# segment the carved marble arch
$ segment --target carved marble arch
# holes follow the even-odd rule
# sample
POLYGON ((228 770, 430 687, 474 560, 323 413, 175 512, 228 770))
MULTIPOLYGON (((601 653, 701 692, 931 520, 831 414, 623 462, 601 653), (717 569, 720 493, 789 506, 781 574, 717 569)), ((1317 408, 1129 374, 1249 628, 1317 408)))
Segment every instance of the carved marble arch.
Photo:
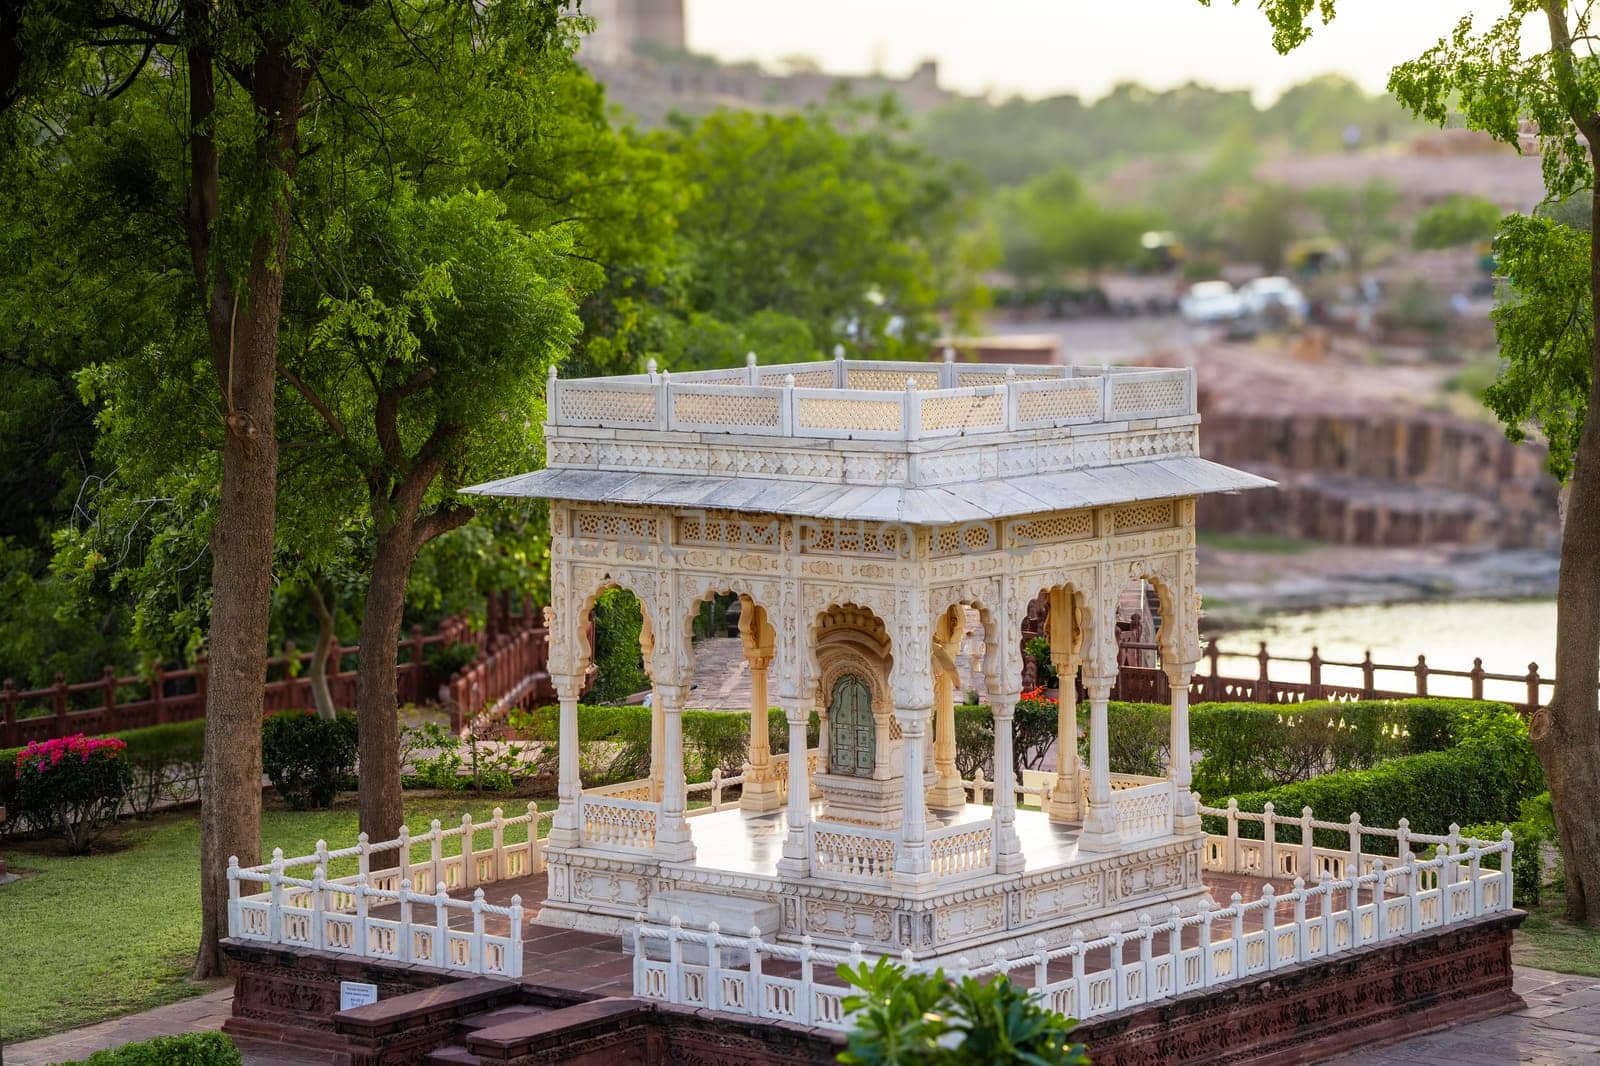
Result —
MULTIPOLYGON (((1007 634, 1018 653, 1017 676, 1020 680, 1020 649, 1022 626, 1030 605, 1042 596, 1047 597, 1058 591, 1066 596, 1072 607, 1072 623, 1069 629, 1071 646, 1076 658, 1089 673, 1093 673, 1097 662, 1111 664, 1112 673, 1115 668, 1115 598, 1113 593, 1107 605, 1102 604, 1099 592, 1101 583, 1094 568, 1067 571, 1026 574, 1017 579, 1018 594, 1014 598, 1007 634), (1106 651, 1109 643, 1109 659, 1106 651)), ((1047 635, 1060 622, 1047 617, 1047 635)))
POLYGON ((641 611, 641 651, 646 672, 655 678, 659 666, 660 634, 656 622, 660 615, 656 602, 654 574, 617 568, 574 568, 564 600, 575 605, 565 625, 559 618, 549 620, 552 624, 549 632, 570 640, 575 660, 568 672, 581 673, 593 661, 594 651, 587 622, 599 596, 611 588, 620 588, 632 594, 638 603, 641 611))
POLYGON ((1004 608, 1000 582, 996 579, 931 590, 929 596, 932 641, 937 643, 940 620, 953 607, 971 608, 977 610, 984 632, 983 672, 986 684, 992 691, 1016 691, 1020 686, 1021 659, 1011 651, 1005 638, 1013 633, 1020 634, 1020 619, 1012 626, 1004 608), (1008 690, 1003 683, 1009 678, 1012 682, 1008 690), (996 682, 1001 682, 1003 686, 996 688, 996 682))
POLYGON ((1192 587, 1193 570, 1184 566, 1179 555, 1166 555, 1130 561, 1118 576, 1121 580, 1117 590, 1108 594, 1113 596, 1129 583, 1140 580, 1148 581, 1156 591, 1161 613, 1161 624, 1156 634, 1156 641, 1164 663, 1193 662, 1200 658, 1197 628, 1198 618, 1193 605, 1196 596, 1192 587))
POLYGON ((825 707, 835 682, 846 673, 855 673, 868 683, 875 717, 887 717, 893 710, 893 701, 889 685, 894 659, 890 638, 885 623, 870 609, 848 603, 830 607, 819 614, 813 623, 807 652, 815 666, 808 692, 825 707))
POLYGON ((788 666, 782 645, 772 621, 777 609, 779 594, 777 583, 772 581, 751 581, 734 575, 686 573, 680 575, 677 603, 681 620, 681 630, 675 652, 691 671, 693 662, 693 622, 701 604, 715 595, 736 594, 740 600, 740 634, 745 644, 745 654, 762 653, 771 659, 769 670, 780 679, 788 666), (758 618, 760 624, 752 630, 751 623, 758 618))

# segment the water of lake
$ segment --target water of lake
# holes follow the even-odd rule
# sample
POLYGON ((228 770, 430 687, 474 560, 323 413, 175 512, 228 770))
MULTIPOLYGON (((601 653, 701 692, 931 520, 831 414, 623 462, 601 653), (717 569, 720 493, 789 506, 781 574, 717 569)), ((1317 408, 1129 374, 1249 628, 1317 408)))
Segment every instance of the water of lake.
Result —
MULTIPOLYGON (((1482 658, 1485 671, 1523 676, 1531 662, 1537 662, 1542 676, 1554 675, 1555 602, 1551 599, 1519 601, 1465 601, 1357 606, 1270 615, 1259 626, 1228 631, 1217 638, 1223 651, 1253 654, 1262 640, 1273 655, 1307 656, 1314 645, 1322 658, 1357 663, 1369 649, 1375 662, 1407 666, 1406 671, 1380 671, 1374 680, 1377 688, 1405 691, 1416 685, 1411 669, 1419 654, 1426 656, 1430 669, 1471 670, 1475 656, 1482 658)), ((1523 702, 1526 698, 1525 683, 1485 681, 1485 697, 1523 702)), ((1429 694, 1470 696, 1470 680, 1429 676, 1429 694)), ((1286 681, 1306 681, 1308 670, 1303 664, 1272 664, 1272 677, 1286 681)), ((1360 670, 1324 667, 1324 683, 1360 685, 1360 670)), ((1229 676, 1255 676, 1255 663, 1224 655, 1221 672, 1229 676)))

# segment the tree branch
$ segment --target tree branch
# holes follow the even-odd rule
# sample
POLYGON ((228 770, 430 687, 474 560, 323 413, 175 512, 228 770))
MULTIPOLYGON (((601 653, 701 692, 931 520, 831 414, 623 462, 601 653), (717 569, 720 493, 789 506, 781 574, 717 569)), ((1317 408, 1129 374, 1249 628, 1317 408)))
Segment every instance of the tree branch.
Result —
POLYGON ((315 391, 305 384, 294 371, 280 362, 277 367, 278 373, 306 400, 338 437, 348 442, 348 435, 344 424, 315 391))

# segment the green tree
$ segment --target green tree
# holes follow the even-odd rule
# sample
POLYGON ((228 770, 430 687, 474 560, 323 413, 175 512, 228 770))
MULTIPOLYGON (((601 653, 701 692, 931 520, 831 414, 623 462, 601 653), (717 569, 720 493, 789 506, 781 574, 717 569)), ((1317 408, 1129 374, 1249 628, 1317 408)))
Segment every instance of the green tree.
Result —
POLYGON ((541 407, 544 373, 565 355, 579 329, 571 238, 559 231, 528 232, 505 218, 505 206, 492 194, 461 192, 447 198, 420 199, 403 183, 385 199, 365 199, 322 231, 341 239, 315 257, 339 264, 354 284, 341 294, 323 295, 303 349, 286 353, 281 372, 294 388, 306 421, 317 420, 325 444, 320 475, 343 468, 355 493, 331 491, 324 497, 324 524, 337 525, 339 513, 361 513, 371 532, 370 560, 360 637, 362 646, 388 652, 360 657, 359 700, 362 830, 377 839, 390 839, 403 825, 394 655, 412 563, 423 544, 469 521, 474 511, 454 493, 457 488, 526 465, 541 407))
POLYGON ((1359 278, 1375 246, 1399 232, 1394 213, 1401 199, 1398 190, 1383 180, 1374 179, 1358 186, 1335 185, 1321 186, 1306 191, 1305 198, 1318 215, 1329 235, 1341 245, 1345 252, 1347 266, 1352 275, 1359 278))
POLYGON ((1450 248, 1490 241, 1499 226, 1502 213, 1497 205, 1483 198, 1469 195, 1451 195, 1430 206, 1417 218, 1412 238, 1413 247, 1421 250, 1450 248))
MULTIPOLYGON (((262 689, 268 635, 278 474, 277 375, 285 280, 298 203, 315 176, 321 188, 337 188, 350 144, 368 145, 389 131, 373 117, 412 107, 418 99, 460 101, 464 85, 430 53, 449 47, 465 53, 515 39, 538 51, 565 34, 560 0, 524 0, 483 6, 447 1, 401 7, 334 0, 272 0, 245 6, 162 0, 135 11, 107 0, 60 5, 26 0, 8 7, 0 49, 0 86, 9 179, 19 156, 46 179, 76 184, 80 217, 96 224, 58 233, 63 257, 113 283, 90 305, 101 322, 113 322, 121 310, 114 297, 140 285, 166 299, 170 315, 158 346, 127 352, 116 362, 123 372, 150 375, 174 398, 162 436, 210 443, 217 488, 215 514, 207 516, 212 575, 207 647, 210 657, 200 864, 204 921, 197 976, 222 972, 217 941, 225 927, 228 856, 250 864, 259 858, 262 689), (100 186, 83 176, 97 170, 110 180, 100 186)), ((490 108, 498 86, 479 82, 475 100, 490 108)), ((167 442, 147 437, 151 451, 167 442)))
POLYGON ((941 329, 934 314, 964 290, 956 281, 961 232, 973 210, 957 174, 901 137, 901 120, 888 101, 877 108, 844 97, 821 109, 790 115, 721 111, 695 121, 681 119, 654 142, 674 157, 693 193, 678 222, 684 257, 682 319, 709 315, 748 334, 757 312, 779 313, 804 324, 815 347, 828 349, 841 342, 888 352, 924 351, 941 329))
POLYGON ((1139 236, 1154 224, 1146 212, 1107 208, 1090 199, 1077 175, 1065 168, 1056 168, 1000 195, 996 208, 1003 266, 1020 279, 1033 283, 1055 280, 1066 271, 1083 270, 1095 275, 1106 268, 1131 262, 1140 254, 1139 236))
MULTIPOLYGON (((1468 125, 1520 149, 1524 121, 1531 125, 1542 147, 1547 197, 1566 202, 1581 191, 1590 202, 1588 233, 1547 218, 1507 218, 1498 245, 1512 296, 1496 313, 1496 327, 1507 369, 1486 398, 1515 438, 1531 423, 1543 430, 1550 444, 1550 468, 1565 484, 1556 632, 1557 685, 1548 705, 1535 711, 1529 733, 1549 781, 1565 865, 1566 911, 1572 920, 1600 921, 1600 534, 1600 421, 1585 416, 1600 404, 1600 333, 1596 320, 1600 282, 1600 251, 1589 237, 1600 214, 1600 189, 1595 180, 1600 155, 1600 70, 1588 49, 1594 4, 1561 0, 1511 0, 1504 13, 1480 30, 1468 16, 1422 55, 1393 69, 1389 88, 1406 108, 1440 125, 1456 110, 1468 125)), ((1292 49, 1335 15, 1332 0, 1268 0, 1263 5, 1280 52, 1292 49)))

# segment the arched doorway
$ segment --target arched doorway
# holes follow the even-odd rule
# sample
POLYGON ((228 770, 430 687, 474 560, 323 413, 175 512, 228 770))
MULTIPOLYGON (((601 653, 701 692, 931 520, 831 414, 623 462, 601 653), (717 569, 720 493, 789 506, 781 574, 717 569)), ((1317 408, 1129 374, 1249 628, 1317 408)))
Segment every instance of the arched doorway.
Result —
POLYGON ((828 707, 829 734, 829 773, 871 778, 876 765, 876 725, 873 714, 871 691, 867 683, 856 675, 847 673, 839 677, 833 687, 828 707))

